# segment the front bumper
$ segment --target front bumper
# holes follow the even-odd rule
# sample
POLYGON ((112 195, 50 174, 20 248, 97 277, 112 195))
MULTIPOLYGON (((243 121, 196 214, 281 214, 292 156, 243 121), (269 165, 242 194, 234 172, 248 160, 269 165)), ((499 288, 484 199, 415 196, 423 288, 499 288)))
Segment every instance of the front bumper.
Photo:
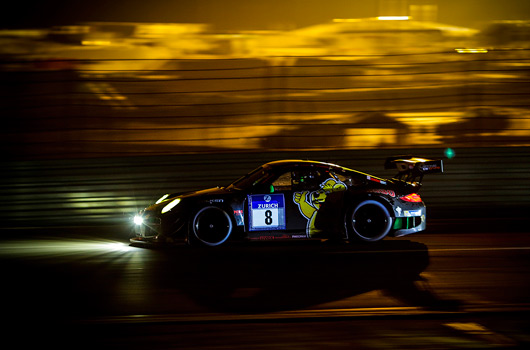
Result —
POLYGON ((151 216, 142 216, 142 223, 134 225, 134 231, 137 237, 153 237, 158 236, 161 232, 161 219, 157 217, 151 216))

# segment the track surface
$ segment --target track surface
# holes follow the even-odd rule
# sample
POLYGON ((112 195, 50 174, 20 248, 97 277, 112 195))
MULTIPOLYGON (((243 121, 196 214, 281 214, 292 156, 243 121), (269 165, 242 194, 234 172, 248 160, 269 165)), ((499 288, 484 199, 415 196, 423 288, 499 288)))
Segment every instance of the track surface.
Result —
POLYGON ((59 347, 158 348, 368 348, 522 348, 530 343, 530 324, 527 320, 530 308, 530 234, 516 232, 487 232, 459 233, 457 228, 441 227, 426 233, 400 238, 390 238, 376 244, 341 245, 322 242, 307 244, 266 243, 234 245, 217 249, 192 249, 182 245, 166 249, 132 247, 116 227, 4 230, 0 247, 0 260, 3 272, 2 298, 4 319, 8 321, 4 338, 16 338, 22 345, 54 345, 59 347))

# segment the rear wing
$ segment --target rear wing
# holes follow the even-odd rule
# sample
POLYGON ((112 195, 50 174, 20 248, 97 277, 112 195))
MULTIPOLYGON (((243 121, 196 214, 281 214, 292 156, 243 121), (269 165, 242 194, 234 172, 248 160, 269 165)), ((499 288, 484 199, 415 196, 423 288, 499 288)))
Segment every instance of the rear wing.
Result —
POLYGON ((397 169, 398 173, 396 179, 408 182, 422 182, 424 174, 435 173, 443 173, 443 160, 432 160, 423 158, 419 158, 408 155, 406 156, 388 157, 385 162, 385 169, 397 169))

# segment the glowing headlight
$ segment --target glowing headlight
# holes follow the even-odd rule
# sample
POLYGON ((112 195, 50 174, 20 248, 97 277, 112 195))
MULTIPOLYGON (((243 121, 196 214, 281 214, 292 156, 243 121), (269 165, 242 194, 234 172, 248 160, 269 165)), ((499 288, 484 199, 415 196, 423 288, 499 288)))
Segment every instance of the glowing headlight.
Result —
POLYGON ((169 211, 177 205, 178 205, 181 200, 182 199, 178 198, 172 201, 162 209, 161 213, 163 214, 169 211))
POLYGON ((142 216, 138 215, 135 215, 133 219, 134 224, 137 225, 142 225, 144 221, 142 216))
POLYGON ((170 194, 166 194, 164 195, 155 202, 155 204, 158 204, 165 200, 169 195, 170 194))

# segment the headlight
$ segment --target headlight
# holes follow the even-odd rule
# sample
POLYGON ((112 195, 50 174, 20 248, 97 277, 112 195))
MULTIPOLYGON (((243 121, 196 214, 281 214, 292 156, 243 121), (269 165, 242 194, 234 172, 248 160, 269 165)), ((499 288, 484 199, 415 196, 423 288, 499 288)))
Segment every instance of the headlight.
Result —
POLYGON ((169 211, 177 205, 178 205, 181 200, 182 199, 178 198, 172 201, 163 208, 161 212, 163 214, 169 211))
POLYGON ((170 194, 166 194, 164 195, 155 202, 155 204, 158 204, 165 200, 169 195, 170 194))
POLYGON ((139 215, 135 215, 133 219, 134 224, 137 225, 142 225, 144 221, 143 217, 139 215))

